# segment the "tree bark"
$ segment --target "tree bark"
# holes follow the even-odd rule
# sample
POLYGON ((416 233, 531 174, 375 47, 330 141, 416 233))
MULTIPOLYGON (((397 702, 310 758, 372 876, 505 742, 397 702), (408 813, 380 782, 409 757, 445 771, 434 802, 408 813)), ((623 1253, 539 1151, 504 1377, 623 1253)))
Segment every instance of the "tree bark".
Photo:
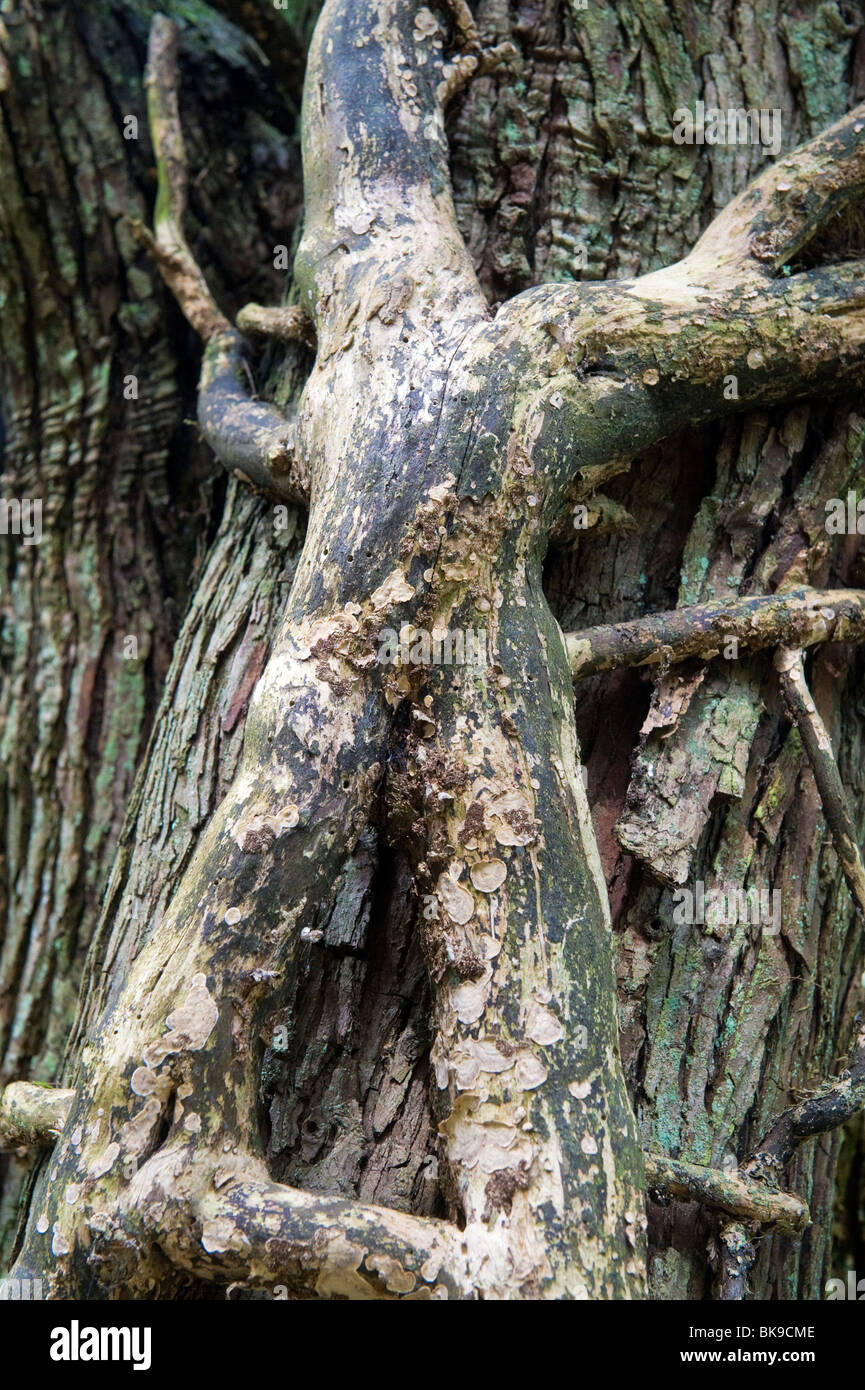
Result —
MULTIPOLYGON (((223 489, 186 418, 193 414, 199 352, 126 219, 149 218, 155 182, 142 80, 152 5, 123 6, 48 4, 39 20, 22 7, 3 15, 0 143, 3 186, 0 243, 3 497, 41 499, 43 539, 39 546, 2 536, 3 629, 0 796, 2 951, 0 958, 0 1084, 21 1077, 49 1084, 58 1077, 100 904, 179 628, 223 505, 223 489)), ((202 6, 200 29, 186 21, 188 100, 183 104, 187 139, 198 169, 191 216, 197 252, 228 304, 280 292, 271 247, 289 233, 300 205, 299 158, 281 102, 246 37, 202 6), (216 165, 207 152, 231 146, 230 159, 216 165)), ((24 1168, 14 1154, 1 1156, 0 1268, 7 1268, 24 1168)), ((225 605, 225 672, 246 623, 225 605)), ((161 878, 158 857, 149 864, 150 892, 161 878)), ((215 665, 213 699, 218 702, 223 678, 215 665)), ((242 710, 235 717, 235 740, 242 731, 242 710)), ((258 527, 266 544, 269 518, 258 527)))
MULTIPOLYGON (((757 171, 760 149, 695 151, 668 143, 669 108, 696 100, 782 108, 785 155, 855 103, 861 16, 752 29, 744 7, 713 8, 680 31, 661 7, 478 6, 481 50, 461 8, 329 1, 307 60, 304 118, 304 228, 292 295, 315 324, 315 363, 303 341, 274 356, 269 391, 291 427, 278 460, 237 370, 240 343, 226 322, 192 320, 209 340, 199 408, 205 433, 224 462, 282 497, 253 496, 234 480, 177 640, 137 783, 117 787, 117 812, 73 922, 41 934, 10 897, 5 995, 31 1011, 29 974, 70 931, 89 967, 62 1078, 75 1093, 60 1139, 37 1176, 17 1268, 48 1278, 53 1292, 166 1297, 210 1283, 325 1297, 645 1297, 675 1298, 706 1295, 721 1276, 722 1213, 745 1220, 748 1208, 712 1205, 691 1169, 745 1160, 800 1088, 818 1086, 839 1070, 860 1003, 861 934, 808 765, 779 698, 769 651, 731 662, 698 648, 689 668, 594 675, 577 686, 577 727, 565 633, 721 599, 861 584, 861 552, 826 540, 823 505, 862 478, 862 429, 853 407, 787 403, 861 379, 862 308, 856 296, 855 225, 836 231, 832 199, 861 195, 861 140, 853 121, 765 177, 697 236, 757 171), (781 934, 676 927, 671 893, 695 880, 781 887, 781 934), (492 667, 381 664, 382 631, 483 631, 492 667), (548 534, 571 540, 570 510, 583 504, 601 524, 547 555, 548 534), (643 1147, 672 1161, 650 1164, 648 1266, 645 1247, 643 1147), (442 106, 460 80, 479 71, 452 113, 448 153, 442 106), (731 372, 743 396, 734 407, 721 394, 731 372), (310 499, 305 539, 295 501, 310 499), (114 861, 96 929, 99 890, 114 861)), ((749 1287, 754 1296, 819 1297, 828 1266, 838 1134, 796 1152, 784 1183, 811 1211, 804 1237, 787 1220, 763 1241, 749 1287)), ((863 802, 856 648, 818 646, 809 681, 835 748, 859 844, 863 802)), ((51 866, 104 817, 91 764, 48 729, 45 744, 80 773, 85 790, 58 806, 40 853, 51 866)), ((59 1079, 48 1038, 68 1032, 72 970, 64 999, 46 994, 6 1077, 59 1079)), ((138 763, 163 662, 117 755, 103 697, 93 752, 107 775, 138 763)), ((23 286, 38 276, 16 264, 10 273, 32 341, 54 351, 55 313, 36 323, 23 286)), ((13 712, 42 694, 39 645, 22 649, 13 712)), ((62 9, 41 46, 52 55, 89 50, 62 9)), ((271 274, 247 281, 227 259, 233 301, 277 299, 271 274)), ((25 392, 45 376, 22 362, 16 416, 51 427, 25 392)), ((91 525, 92 492, 63 458, 64 486, 91 525)), ((7 844, 20 843, 21 785, 9 774, 7 844)), ((87 454, 95 479, 118 467, 110 434, 87 454)), ((189 166, 197 170, 197 114, 182 102, 189 166)), ((122 608, 106 607, 99 653, 123 628, 122 608)), ((118 666, 103 659, 102 687, 120 703, 118 666)), ((65 664, 87 688, 78 635, 65 664)), ((109 338, 103 352, 119 375, 125 346, 109 338)), ((126 189, 124 212, 147 224, 147 209, 126 189)), ((30 480, 59 506, 56 475, 30 480)), ((145 564, 157 566, 166 541, 150 535, 145 564)), ((122 414, 114 427, 126 450, 135 432, 122 414)), ((23 613, 37 600, 15 568, 23 613)), ((129 230, 128 263, 148 264, 129 230)), ((292 336, 285 320, 245 320, 292 336)))

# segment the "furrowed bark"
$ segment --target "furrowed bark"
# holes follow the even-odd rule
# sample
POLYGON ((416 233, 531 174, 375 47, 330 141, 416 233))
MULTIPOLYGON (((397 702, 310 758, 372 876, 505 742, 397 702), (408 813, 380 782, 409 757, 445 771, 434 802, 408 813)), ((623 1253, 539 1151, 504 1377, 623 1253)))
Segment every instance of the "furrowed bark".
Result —
MULTIPOLYGON (((57 1150, 38 1184, 18 1273, 37 1266, 48 1239, 56 1262, 52 1293, 75 1292, 94 1277, 105 1292, 124 1284, 140 1297, 187 1274, 259 1287, 280 1275, 298 1291, 498 1298, 638 1297, 645 1289, 642 1161, 619 1062, 608 904, 579 770, 567 649, 542 593, 543 553, 576 471, 610 474, 630 452, 690 419, 721 413, 704 388, 727 357, 746 377, 750 401, 795 390, 804 351, 821 382, 832 366, 858 373, 860 311, 854 307, 837 333, 809 327, 804 305, 818 282, 804 275, 788 290, 764 290, 755 316, 773 360, 751 361, 749 308, 738 284, 709 288, 676 272, 578 296, 577 314, 597 336, 573 351, 574 290, 531 291, 491 319, 453 215, 442 108, 451 88, 438 32, 397 0, 328 0, 310 54, 304 102, 306 222, 294 274, 316 331, 317 359, 295 416, 290 452, 309 481, 310 526, 278 638, 254 697, 239 775, 207 827, 168 909, 150 929, 123 985, 85 1044, 74 1105, 57 1150), (410 848, 418 887, 434 909, 421 923, 433 992, 439 1111, 453 1224, 410 1219, 269 1183, 262 1168, 256 1110, 262 1022, 297 977, 304 940, 321 929, 338 879, 370 818, 381 815, 387 834, 410 848), (381 635, 409 624, 420 632, 479 629, 493 660, 492 674, 382 658, 381 635), (686 327, 696 299, 732 320, 728 329, 670 350, 669 328, 686 327), (773 332, 784 293, 795 333, 773 332), (657 399, 659 353, 675 381, 657 399), (621 363, 607 362, 612 333, 623 349, 621 363)), ((843 304, 844 271, 829 275, 824 303, 843 304)), ((230 419, 224 434, 241 455, 248 442, 230 419)), ((216 358, 215 395, 231 396, 216 358)))

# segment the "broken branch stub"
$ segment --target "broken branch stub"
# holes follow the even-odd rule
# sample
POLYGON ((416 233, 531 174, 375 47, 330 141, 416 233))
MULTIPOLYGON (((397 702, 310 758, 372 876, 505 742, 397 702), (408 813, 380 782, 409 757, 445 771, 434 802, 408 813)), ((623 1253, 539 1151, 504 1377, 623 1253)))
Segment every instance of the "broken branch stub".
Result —
POLYGON ((52 1146, 62 1129, 75 1096, 74 1090, 18 1081, 10 1083, 0 1095, 0 1150, 11 1150, 52 1146))

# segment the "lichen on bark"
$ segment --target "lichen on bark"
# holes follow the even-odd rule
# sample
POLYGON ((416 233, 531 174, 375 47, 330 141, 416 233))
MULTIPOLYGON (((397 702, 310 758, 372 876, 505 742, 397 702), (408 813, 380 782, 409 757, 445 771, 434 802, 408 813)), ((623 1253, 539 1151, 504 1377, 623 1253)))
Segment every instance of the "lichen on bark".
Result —
MULTIPOLYGON (((593 277, 666 265, 696 240, 710 202, 692 153, 664 144, 664 118, 673 95, 736 91, 737 52, 715 10, 682 36, 657 5, 602 14, 549 4, 540 15, 492 3, 478 9, 487 42, 517 41, 525 86, 496 104, 510 77, 478 76, 453 121, 453 169, 463 247, 451 207, 440 85, 444 23, 417 24, 383 3, 327 6, 307 72, 305 234, 295 266, 295 292, 314 315, 318 354, 295 417, 312 498, 309 528, 284 601, 269 586, 270 540, 230 555, 232 526, 268 526, 270 505, 235 491, 172 668, 164 713, 129 813, 69 1063, 80 1101, 53 1162, 82 1198, 51 1221, 58 1292, 77 1287, 76 1232, 97 1195, 111 1210, 90 1258, 105 1288, 164 1295, 190 1277, 264 1288, 279 1277, 320 1296, 639 1296, 643 1290, 640 1149, 619 1063, 606 885, 580 777, 566 647, 541 593, 544 550, 574 481, 588 499, 601 482, 639 523, 555 564, 548 586, 564 628, 583 598, 587 619, 634 616, 653 590, 694 604, 729 588, 853 582, 824 564, 814 513, 831 480, 860 467, 855 421, 818 452, 804 440, 803 410, 747 418, 719 435, 730 481, 718 508, 708 474, 674 446, 652 453, 634 478, 616 476, 667 434, 721 414, 718 374, 733 361, 750 402, 769 407, 857 365, 859 318, 849 269, 771 284, 707 253, 644 282, 574 291, 572 226, 588 228, 593 277), (381 673, 373 658, 381 626, 483 626, 496 662, 493 682, 435 669, 381 673), (364 998, 394 967, 411 986, 411 1002, 391 1020, 390 1102, 380 1114, 370 1099, 384 1073, 370 1055, 350 1059, 364 998), (435 1037, 423 1036, 427 992, 395 900, 410 882, 438 903, 438 918, 420 924, 435 1037), (298 1040, 262 1051, 315 987, 336 994, 317 1014, 326 1062, 315 1064, 298 1040), (216 664, 231 692, 218 728, 214 688, 202 691, 204 729, 171 718, 185 691, 216 664), (671 458, 687 504, 669 535, 644 480, 671 458), (440 1196, 420 1172, 437 1141, 421 1100, 429 1040, 445 1179, 440 1196), (370 895, 388 922, 384 951, 365 960, 370 895), (811 295, 842 311, 828 331, 808 334, 811 295), (627 95, 612 92, 608 52, 640 73, 627 95), (148 848, 171 831, 165 881, 154 882, 148 848), (215 621, 226 573, 234 586, 230 633, 215 621), (84 1114, 100 1107, 108 1119, 84 1142, 73 1140, 84 1114), (410 1153, 403 1187, 389 1170, 403 1133, 410 1153), (657 181, 636 178, 648 132, 657 181), (487 298, 535 285, 492 317, 487 298), (495 863, 506 869, 494 895, 477 886, 495 863), (723 306, 731 321, 721 329, 692 321, 723 306), (620 604, 616 581, 627 557, 633 590, 620 604), (157 1223, 172 1270, 152 1258, 157 1223), (251 588, 258 608, 247 624, 239 615, 251 588), (326 1191, 321 1202, 273 1178, 326 1191), (773 511, 779 526, 768 542, 759 521, 773 511), (579 151, 580 180, 569 177, 567 151, 579 151), (269 1102, 269 1125, 259 1133, 258 1098, 269 1102), (790 477, 783 502, 774 497, 779 469, 790 477), (129 1238, 140 1260, 129 1268, 120 1250, 129 1238), (294 1231, 294 1250, 279 1248, 278 1231, 294 1231), (334 1238, 315 1254, 315 1225, 334 1238), (116 1020, 119 1041, 95 1036, 116 1020), (165 773, 186 752, 189 771, 165 773), (763 360, 751 361, 755 324, 763 360)), ((754 722, 760 661, 702 684, 713 695, 664 744, 670 764, 717 729, 690 839, 695 872, 776 874, 791 904, 782 941, 747 942, 648 934, 645 924, 671 914, 640 865, 619 860, 609 831, 626 794, 628 738, 606 753, 596 728, 600 681, 579 700, 587 747, 616 769, 595 821, 618 924, 625 1069, 641 1124, 667 1154, 716 1162, 773 1112, 776 1090, 798 1073, 774 1037, 832 981, 836 1027, 804 1056, 827 1073, 849 1021, 858 928, 832 932, 839 878, 824 864, 816 798, 797 794, 798 750, 771 707, 754 722), (785 824, 776 863, 759 828, 785 824), (820 971, 803 982, 792 969, 801 958, 820 971)), ((655 1211, 653 1280, 668 1297, 706 1278, 698 1223, 677 1207, 655 1211)), ((777 73, 778 50, 733 18, 750 92, 777 73)), ((715 151, 709 163, 719 204, 741 188, 760 161, 715 151)), ((815 1288, 821 1262, 817 1242, 784 1258, 803 1288, 815 1288)), ((34 1261, 47 1209, 42 1176, 21 1261, 34 1261)), ((857 724, 848 714, 841 766, 849 776, 857 724)), ((631 677, 624 731, 643 697, 631 677)), ((784 215, 767 199, 783 246, 784 215)))

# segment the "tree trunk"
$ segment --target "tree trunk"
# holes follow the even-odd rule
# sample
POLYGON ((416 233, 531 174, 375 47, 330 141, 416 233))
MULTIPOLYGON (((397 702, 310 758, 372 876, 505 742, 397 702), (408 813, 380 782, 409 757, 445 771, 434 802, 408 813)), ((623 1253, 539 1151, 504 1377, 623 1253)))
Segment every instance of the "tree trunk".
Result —
MULTIPOLYGON (((6 16, 2 44, 2 235, 0 239, 2 497, 41 499, 43 539, 39 546, 2 536, 2 832, 0 1000, 0 1085, 21 1076, 46 1084, 58 1078, 83 969, 136 773, 142 761, 179 630, 223 508, 223 489, 185 416, 193 415, 198 349, 125 219, 148 216, 156 185, 142 85, 148 30, 157 5, 87 5, 47 5, 40 21, 21 8, 6 16)), ((250 42, 203 6, 200 28, 187 22, 185 126, 200 176, 193 204, 196 249, 229 305, 280 293, 271 247, 289 234, 300 205, 299 159, 291 120, 250 42), (230 147, 229 159, 214 163, 210 151, 230 147)), ((213 699, 231 693, 225 676, 242 644, 250 593, 246 588, 233 621, 223 592, 224 645, 214 671, 213 699)), ((20 1188, 21 1162, 4 1154, 0 1267, 7 1268, 20 1188)), ((144 902, 162 875, 155 855, 140 888, 144 902)), ((244 719, 241 699, 227 738, 238 744, 244 719)), ((185 814, 195 830, 198 777, 190 776, 194 795, 185 814)), ((227 561, 239 584, 244 571, 232 543, 227 561)), ((243 657, 230 679, 243 682, 243 657)))
MULTIPOLYGON (((258 374, 288 422, 278 459, 243 422, 234 337, 217 325, 206 349, 200 420, 218 455, 249 476, 222 487, 190 427, 198 350, 128 219, 160 225, 152 197, 172 171, 150 145, 142 82, 152 7, 91 4, 12 13, 0 34, 3 497, 44 498, 42 542, 3 538, 2 1081, 45 1081, 71 1090, 44 1158, 7 1157, 0 1237, 52 1296, 195 1297, 287 1287, 293 1297, 683 1298, 732 1296, 738 1248, 747 1297, 812 1300, 858 1251, 845 1216, 861 1199, 862 1120, 851 1120, 833 1257, 841 1128, 799 1146, 779 1182, 810 1208, 805 1234, 770 1221, 752 1263, 756 1223, 717 1202, 684 1200, 642 1151, 754 1183, 753 1160, 780 1112, 837 1076, 856 1040, 863 931, 799 731, 784 706, 769 647, 573 677, 564 633, 720 600, 864 584, 857 537, 827 534, 825 502, 863 489, 863 427, 851 389, 861 378, 861 308, 854 295, 862 217, 777 209, 781 190, 754 184, 765 224, 733 199, 773 162, 763 146, 673 144, 673 111, 696 103, 781 111, 781 160, 865 97, 862 6, 753 12, 740 2, 679 13, 659 4, 479 3, 479 47, 461 7, 327 0, 306 65, 302 187, 294 124, 303 64, 266 60, 233 19, 275 56, 270 5, 179 6, 182 123, 192 192, 185 236, 223 310, 279 301, 304 197, 303 229, 286 298, 311 317, 316 341, 268 347, 258 374), (778 890, 773 928, 682 921, 682 891, 700 884, 778 890), (438 634, 479 634, 490 663, 437 664, 423 644, 438 634), (744 277, 738 240, 778 235, 777 278, 744 277)), ((860 845, 865 811, 861 650, 823 637, 808 682, 831 738, 860 845)), ((858 160, 860 121, 810 157, 818 175, 858 160)), ((297 4, 289 17, 298 53, 318 6, 297 4)), ((862 171, 837 178, 862 198, 862 171)))

